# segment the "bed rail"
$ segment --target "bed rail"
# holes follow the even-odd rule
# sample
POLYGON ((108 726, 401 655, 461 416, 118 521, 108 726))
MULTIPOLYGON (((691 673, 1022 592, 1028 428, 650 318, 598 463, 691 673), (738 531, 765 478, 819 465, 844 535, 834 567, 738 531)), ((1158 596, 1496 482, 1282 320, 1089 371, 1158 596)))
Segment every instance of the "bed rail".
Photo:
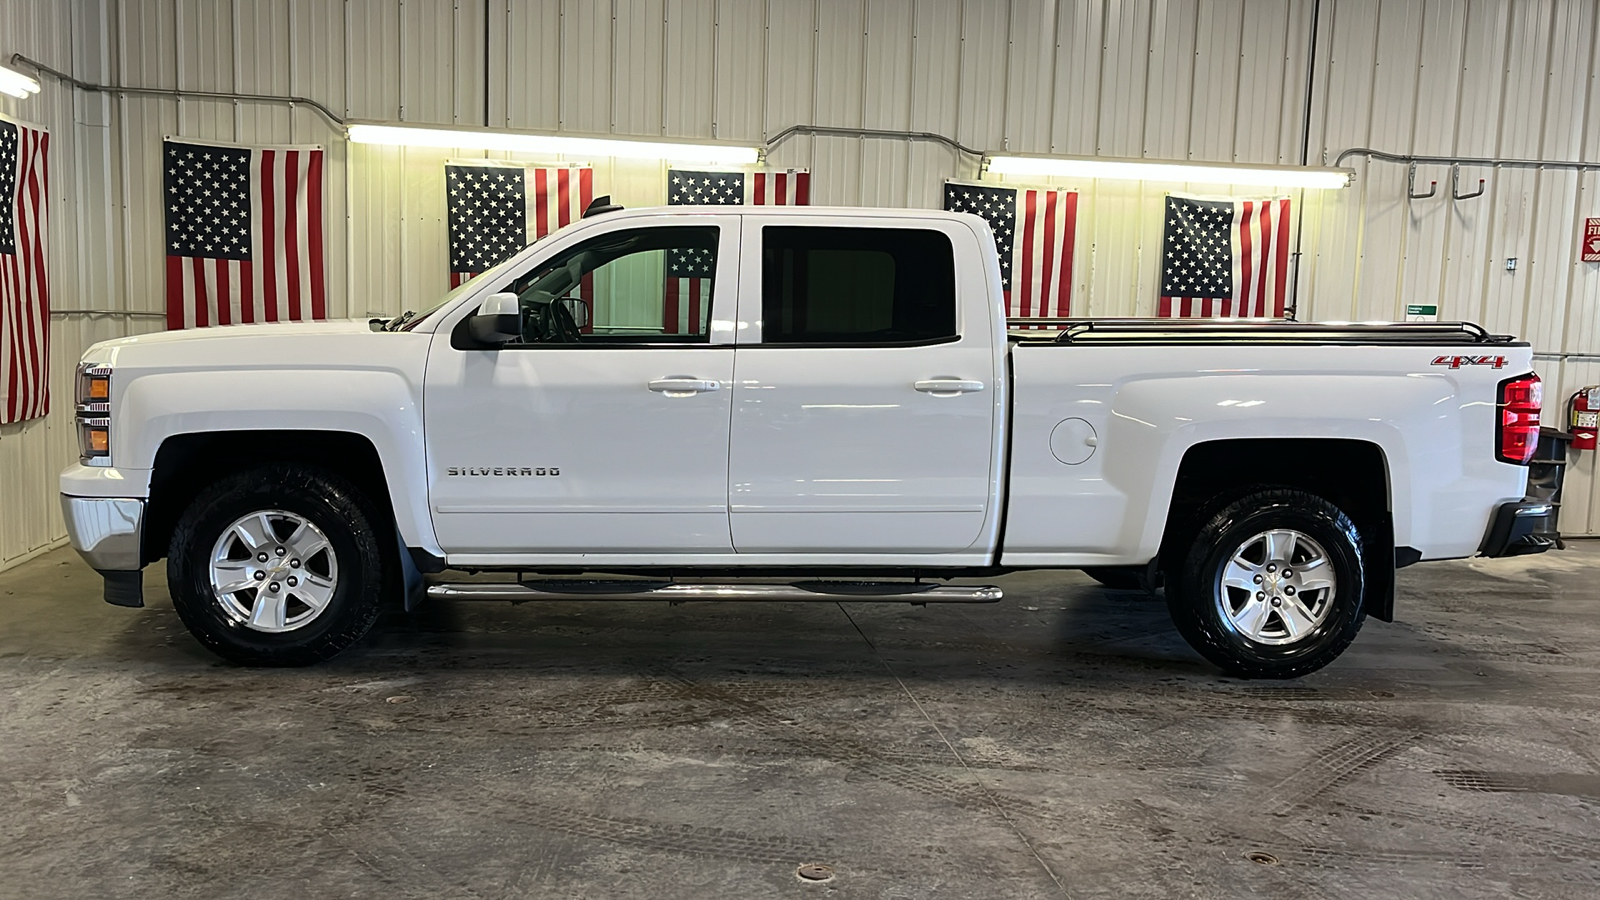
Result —
POLYGON ((1015 318, 1006 320, 1013 339, 1025 343, 1087 344, 1096 343, 1214 344, 1219 343, 1399 344, 1414 345, 1468 344, 1517 344, 1513 336, 1493 334, 1477 324, 1466 322, 1353 322, 1305 323, 1273 319, 1067 318, 1015 318))

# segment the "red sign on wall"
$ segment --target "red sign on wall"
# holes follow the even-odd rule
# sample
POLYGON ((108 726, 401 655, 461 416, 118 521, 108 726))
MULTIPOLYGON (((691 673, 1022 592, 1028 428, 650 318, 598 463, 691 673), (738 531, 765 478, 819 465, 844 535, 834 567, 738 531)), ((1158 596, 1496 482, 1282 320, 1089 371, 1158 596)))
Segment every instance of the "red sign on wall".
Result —
POLYGON ((1586 218, 1581 253, 1582 262, 1600 262, 1600 218, 1586 218))

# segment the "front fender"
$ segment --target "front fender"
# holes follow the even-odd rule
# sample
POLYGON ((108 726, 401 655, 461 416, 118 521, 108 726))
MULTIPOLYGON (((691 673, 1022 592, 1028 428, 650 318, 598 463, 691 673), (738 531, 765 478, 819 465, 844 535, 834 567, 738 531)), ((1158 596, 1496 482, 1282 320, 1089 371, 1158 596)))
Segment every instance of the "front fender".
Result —
POLYGON ((397 372, 322 368, 151 373, 127 379, 115 405, 112 458, 121 466, 151 469, 161 444, 176 435, 230 431, 322 431, 356 434, 371 442, 381 462, 398 531, 407 545, 440 553, 428 512, 419 388, 397 372))

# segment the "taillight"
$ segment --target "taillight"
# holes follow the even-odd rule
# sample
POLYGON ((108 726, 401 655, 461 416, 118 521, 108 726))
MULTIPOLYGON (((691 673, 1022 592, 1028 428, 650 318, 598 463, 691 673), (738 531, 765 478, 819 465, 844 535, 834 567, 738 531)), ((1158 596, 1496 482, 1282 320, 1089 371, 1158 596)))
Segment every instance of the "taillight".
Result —
POLYGON ((1499 417, 1496 458, 1503 462, 1525 465, 1531 460, 1538 444, 1542 401, 1542 384, 1538 376, 1532 373, 1500 382, 1498 388, 1497 412, 1499 417))

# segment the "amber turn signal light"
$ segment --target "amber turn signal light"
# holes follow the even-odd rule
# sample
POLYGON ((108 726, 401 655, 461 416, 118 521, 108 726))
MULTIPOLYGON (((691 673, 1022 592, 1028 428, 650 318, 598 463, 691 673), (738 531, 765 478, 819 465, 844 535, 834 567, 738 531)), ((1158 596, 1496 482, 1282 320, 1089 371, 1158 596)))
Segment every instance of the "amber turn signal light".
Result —
POLYGON ((101 427, 86 427, 85 432, 86 447, 90 455, 103 455, 109 452, 109 436, 108 429, 101 427))

